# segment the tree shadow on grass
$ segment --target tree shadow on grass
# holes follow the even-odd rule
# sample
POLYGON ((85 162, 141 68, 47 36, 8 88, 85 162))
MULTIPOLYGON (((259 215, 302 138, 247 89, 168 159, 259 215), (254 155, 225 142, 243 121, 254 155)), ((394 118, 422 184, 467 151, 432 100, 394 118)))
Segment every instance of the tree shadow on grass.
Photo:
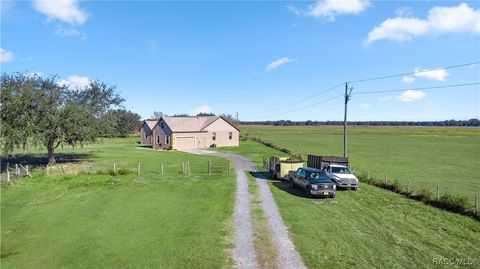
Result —
MULTIPOLYGON (((17 164, 28 165, 33 167, 46 166, 48 163, 48 159, 46 154, 16 154, 18 155, 7 156, 9 157, 3 156, 1 158, 1 172, 4 172, 8 163, 11 167, 17 164)), ((91 156, 91 154, 83 153, 56 153, 55 158, 57 163, 74 163, 83 161, 88 160, 91 156)))

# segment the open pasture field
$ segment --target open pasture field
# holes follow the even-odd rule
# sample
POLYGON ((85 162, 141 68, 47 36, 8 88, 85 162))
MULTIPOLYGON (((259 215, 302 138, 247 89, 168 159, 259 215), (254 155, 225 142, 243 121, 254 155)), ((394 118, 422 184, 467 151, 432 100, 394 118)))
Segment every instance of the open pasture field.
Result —
MULTIPOLYGON (((440 127, 368 127, 348 126, 348 154, 352 167, 361 174, 368 170, 371 176, 382 179, 387 175, 390 181, 398 180, 404 186, 410 179, 412 189, 417 190, 424 188, 435 194, 438 185, 441 194, 446 193, 464 196, 473 205, 475 195, 480 195, 480 128, 440 127)), ((343 156, 343 126, 322 126, 318 127, 300 126, 279 127, 275 126, 241 126, 242 134, 261 138, 305 155, 310 154, 343 156)))
MULTIPOLYGON (((136 138, 121 139, 106 139, 102 142, 77 149, 60 149, 58 157, 70 162, 63 164, 68 174, 79 173, 65 176, 58 174, 60 163, 53 168, 49 177, 45 176, 45 170, 32 170, 33 178, 26 178, 15 181, 1 190, 1 268, 220 268, 230 263, 226 252, 231 246, 229 242, 230 230, 230 219, 233 212, 235 187, 234 172, 226 174, 227 161, 219 158, 198 156, 176 152, 162 152, 149 150, 141 147, 136 143, 136 138), (129 169, 130 173, 114 176, 109 174, 114 161, 118 169, 129 169), (190 175, 182 174, 182 161, 190 160, 190 175), (94 170, 92 174, 83 171, 80 167, 88 167, 91 161, 94 170), (208 174, 207 165, 209 160, 218 167, 208 174), (137 175, 136 171, 139 160, 141 164, 141 175, 137 175), (161 174, 160 162, 164 162, 164 175, 161 174)), ((31 150, 21 160, 43 161, 41 151, 31 150)))
MULTIPOLYGON (((433 259, 451 258, 478 259, 480 254, 478 247, 480 243, 480 223, 469 217, 463 216, 432 207, 383 189, 364 184, 359 191, 338 191, 335 199, 314 199, 306 197, 302 190, 290 188, 287 183, 276 180, 269 180, 270 188, 296 247, 308 268, 438 268, 433 259)), ((218 148, 218 151, 229 152, 247 156, 261 170, 262 159, 266 156, 285 154, 256 142, 250 141, 241 141, 240 147, 218 148)))

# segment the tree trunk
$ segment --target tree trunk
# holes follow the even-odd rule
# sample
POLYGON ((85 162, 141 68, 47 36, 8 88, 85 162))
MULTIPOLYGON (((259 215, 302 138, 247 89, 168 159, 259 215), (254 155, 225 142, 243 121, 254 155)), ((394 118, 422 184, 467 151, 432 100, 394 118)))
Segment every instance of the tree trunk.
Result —
POLYGON ((52 140, 53 141, 48 141, 47 145, 48 155, 48 164, 51 165, 55 164, 56 162, 54 155, 54 141, 52 140))

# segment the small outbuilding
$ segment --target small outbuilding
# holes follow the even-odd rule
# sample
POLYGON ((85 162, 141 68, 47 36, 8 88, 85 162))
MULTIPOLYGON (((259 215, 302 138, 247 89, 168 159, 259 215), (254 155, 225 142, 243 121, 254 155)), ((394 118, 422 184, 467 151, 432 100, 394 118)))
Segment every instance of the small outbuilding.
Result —
POLYGON ((141 141, 140 139, 141 144, 153 144, 153 140, 152 131, 158 121, 156 120, 145 120, 142 125, 140 129, 141 141))
POLYGON ((239 146, 239 131, 238 127, 222 116, 202 116, 180 117, 172 117, 164 116, 157 122, 153 128, 153 134, 154 138, 153 145, 153 149, 171 149, 175 150, 194 149, 203 149, 211 147, 239 146))

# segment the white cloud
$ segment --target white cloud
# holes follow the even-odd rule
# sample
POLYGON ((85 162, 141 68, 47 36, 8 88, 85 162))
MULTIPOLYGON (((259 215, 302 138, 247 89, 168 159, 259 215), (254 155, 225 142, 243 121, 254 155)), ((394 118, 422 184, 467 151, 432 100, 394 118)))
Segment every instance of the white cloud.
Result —
POLYGON ((413 74, 417 77, 420 77, 425 78, 430 80, 445 81, 447 76, 449 76, 449 74, 445 69, 427 70, 423 70, 419 68, 415 68, 414 71, 415 73, 413 74))
POLYGON ((291 62, 293 62, 293 60, 287 57, 283 57, 279 59, 275 61, 274 61, 266 66, 266 71, 271 71, 275 69, 284 64, 291 62))
POLYGON ((287 5, 287 9, 293 13, 294 14, 298 16, 302 15, 302 11, 300 9, 293 5, 287 5))
POLYGON ((416 80, 415 79, 414 77, 404 76, 403 75, 402 81, 405 83, 412 83, 416 80))
POLYGON ((367 102, 363 103, 361 103, 360 106, 361 108, 368 109, 369 108, 371 104, 367 102))
POLYGON ((4 63, 9 62, 13 60, 14 56, 13 52, 5 50, 2 48, 0 48, 0 63, 4 63))
POLYGON ((86 34, 82 33, 76 29, 74 28, 65 28, 61 26, 56 26, 55 29, 55 34, 62 37, 81 37, 79 38, 83 41, 87 39, 86 34))
POLYGON ((370 6, 370 0, 320 0, 310 7, 305 13, 306 16, 321 17, 333 21, 337 15, 348 14, 356 14, 360 13, 366 9, 370 6))
POLYGON ((426 97, 426 93, 422 91, 416 90, 406 90, 408 91, 404 91, 401 95, 397 96, 397 99, 404 102, 411 102, 420 100, 426 97))
POLYGON ((77 0, 53 0, 34 0, 34 6, 36 10, 42 13, 47 16, 47 21, 55 20, 55 19, 71 24, 75 24, 79 25, 84 24, 88 17, 88 14, 84 11, 79 9, 78 2, 77 0))
POLYGON ((72 75, 73 76, 69 76, 66 80, 60 80, 58 83, 59 85, 68 87, 70 88, 83 89, 89 86, 91 79, 87 77, 72 75))
POLYGON ((435 7, 429 10, 427 18, 423 19, 399 16, 394 18, 389 18, 369 32, 368 36, 364 43, 368 44, 383 39, 401 42, 410 41, 415 37, 425 35, 435 35, 451 33, 472 33, 476 34, 480 33, 480 10, 476 10, 470 7, 466 3, 462 3, 457 6, 451 7, 435 7))
POLYGON ((388 101, 390 101, 392 98, 392 96, 382 96, 384 97, 379 97, 378 100, 383 102, 388 101))
POLYGON ((408 17, 413 15, 413 9, 412 9, 409 7, 400 7, 395 10, 395 15, 398 17, 408 17))
POLYGON ((212 108, 208 105, 203 105, 201 106, 200 106, 194 109, 195 114, 204 113, 210 113, 212 112, 212 108))

